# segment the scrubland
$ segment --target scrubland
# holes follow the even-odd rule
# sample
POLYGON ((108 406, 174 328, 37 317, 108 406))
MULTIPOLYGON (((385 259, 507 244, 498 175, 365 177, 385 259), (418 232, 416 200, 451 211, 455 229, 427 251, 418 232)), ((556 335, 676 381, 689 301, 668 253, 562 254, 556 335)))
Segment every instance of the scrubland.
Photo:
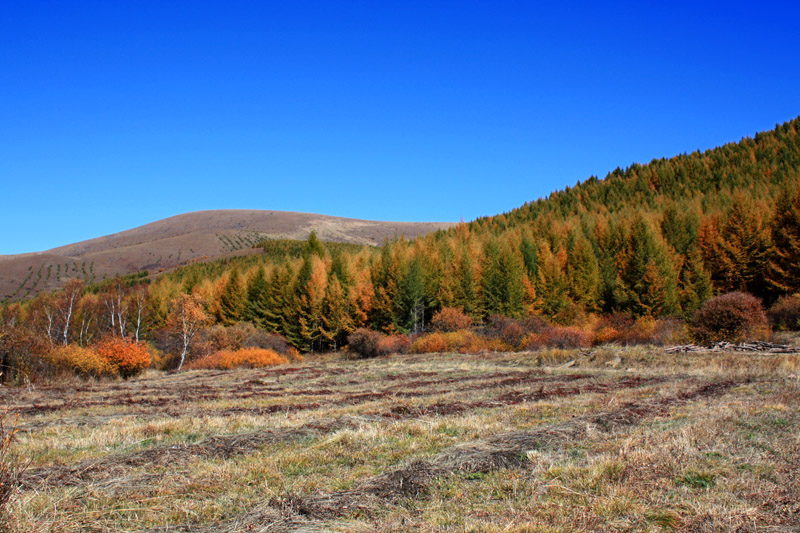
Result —
POLYGON ((661 348, 602 346, 591 351, 565 350, 507 353, 398 355, 356 361, 339 355, 308 357, 304 363, 249 370, 194 370, 170 374, 152 371, 128 381, 72 381, 29 388, 0 388, 19 431, 7 460, 26 465, 6 513, 12 531, 797 531, 800 526, 800 355, 724 352, 665 354, 661 348))

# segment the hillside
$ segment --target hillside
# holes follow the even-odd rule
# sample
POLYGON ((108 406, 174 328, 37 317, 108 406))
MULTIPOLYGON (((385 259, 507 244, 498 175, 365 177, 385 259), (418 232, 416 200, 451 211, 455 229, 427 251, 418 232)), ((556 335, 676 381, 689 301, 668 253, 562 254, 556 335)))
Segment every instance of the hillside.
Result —
POLYGON ((0 256, 0 298, 22 298, 58 287, 67 279, 77 277, 89 282, 141 270, 160 271, 197 260, 213 259, 234 254, 259 253, 251 247, 264 239, 305 239, 313 230, 324 241, 376 245, 391 237, 402 235, 410 238, 453 225, 449 223, 416 223, 369 221, 305 213, 253 210, 214 210, 182 214, 118 233, 63 246, 39 253, 0 256))

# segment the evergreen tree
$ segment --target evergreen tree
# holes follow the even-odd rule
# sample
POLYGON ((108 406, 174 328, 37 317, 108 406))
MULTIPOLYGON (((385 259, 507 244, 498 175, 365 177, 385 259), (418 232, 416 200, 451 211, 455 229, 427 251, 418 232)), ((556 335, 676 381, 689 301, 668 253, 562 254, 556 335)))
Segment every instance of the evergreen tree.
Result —
POLYGON ((800 292, 800 187, 794 194, 787 192, 780 198, 776 207, 771 229, 773 247, 773 254, 769 262, 766 274, 766 279, 770 287, 778 293, 788 293, 792 294, 800 292))
POLYGON ((419 333, 423 331, 426 319, 426 314, 430 300, 426 292, 426 286, 425 273, 420 259, 415 255, 410 261, 401 277, 395 302, 394 324, 400 331, 408 333, 419 333))
POLYGON ((220 297, 219 304, 220 320, 223 325, 228 326, 232 325, 242 320, 245 310, 246 299, 245 290, 242 285, 238 268, 234 267, 231 272, 226 284, 220 297))
POLYGON ((269 289, 265 272, 263 267, 259 267, 248 281, 246 294, 245 319, 251 322, 257 327, 262 329, 266 329, 266 321, 269 308, 268 294, 269 289))
POLYGON ((482 283, 483 308, 485 315, 499 314, 511 317, 518 317, 524 315, 524 305, 525 289, 523 283, 523 265, 521 254, 513 252, 508 245, 501 246, 494 240, 488 240, 485 250, 482 283))

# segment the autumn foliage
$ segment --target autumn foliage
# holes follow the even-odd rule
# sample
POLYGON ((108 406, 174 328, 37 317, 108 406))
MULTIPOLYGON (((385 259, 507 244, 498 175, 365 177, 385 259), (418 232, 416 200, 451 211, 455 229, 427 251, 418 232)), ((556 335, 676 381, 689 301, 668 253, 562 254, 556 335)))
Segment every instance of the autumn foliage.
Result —
POLYGON ((694 314, 690 328, 693 336, 699 341, 703 342, 724 341, 736 342, 754 338, 764 338, 768 333, 768 322, 762 306, 759 300, 750 294, 736 291, 713 298, 707 302, 694 314))
POLYGON ((447 332, 456 331, 469 328, 473 324, 473 319, 468 315, 464 313, 462 309, 451 307, 444 307, 432 315, 431 326, 434 331, 447 332))
POLYGON ((782 330, 795 331, 800 330, 800 296, 796 295, 786 296, 779 299, 769 310, 767 314, 771 325, 776 328, 782 330))
POLYGON ((289 363, 289 359, 286 357, 268 349, 252 348, 242 348, 237 350, 221 350, 210 355, 191 362, 186 367, 190 369, 215 369, 226 370, 236 368, 259 368, 289 363))
POLYGON ((113 367, 120 376, 124 378, 128 378, 139 374, 151 364, 151 355, 147 347, 144 343, 137 343, 127 338, 115 337, 107 337, 95 345, 94 349, 101 359, 113 367))
POLYGON ((435 332, 423 335, 415 340, 411 348, 413 353, 442 353, 446 352, 457 353, 476 353, 484 351, 510 351, 512 348, 499 339, 490 339, 471 331, 462 330, 453 332, 435 332))
POLYGON ((72 344, 65 346, 60 346, 51 351, 48 357, 53 364, 58 370, 63 371, 71 372, 84 377, 92 377, 96 378, 117 376, 119 373, 118 369, 93 349, 86 347, 82 347, 76 344, 72 344))
POLYGON ((406 335, 388 335, 372 330, 365 328, 359 328, 348 336, 348 345, 349 351, 358 355, 362 358, 367 358, 398 353, 407 353, 411 347, 411 341, 406 335))

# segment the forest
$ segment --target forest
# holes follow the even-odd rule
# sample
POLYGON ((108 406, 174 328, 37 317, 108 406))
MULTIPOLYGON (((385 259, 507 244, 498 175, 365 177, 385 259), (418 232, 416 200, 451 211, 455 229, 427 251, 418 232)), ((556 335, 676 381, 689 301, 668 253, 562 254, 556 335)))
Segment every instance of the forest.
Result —
MULTIPOLYGON (((262 252, 223 260, 187 265, 156 277, 138 273, 89 285, 78 279, 69 281, 62 290, 19 301, 4 301, 0 310, 0 352, 5 380, 27 379, 52 367, 54 359, 40 356, 72 346, 87 350, 113 336, 133 346, 144 342, 162 367, 171 368, 226 348, 267 347, 286 357, 299 357, 299 353, 342 349, 355 332, 376 331, 402 348, 430 330, 449 331, 458 327, 436 327, 449 315, 458 325, 484 332, 513 322, 534 335, 583 332, 583 341, 618 339, 607 331, 688 322, 709 298, 737 291, 756 297, 765 308, 785 304, 800 288, 800 117, 737 143, 615 170, 602 179, 594 177, 509 212, 477 220, 411 240, 400 237, 377 247, 325 243, 312 234, 307 241, 266 241, 256 245, 262 252)), ((531 346, 530 340, 506 343, 505 347, 531 346)), ((797 327, 796 319, 780 326, 797 327)))

